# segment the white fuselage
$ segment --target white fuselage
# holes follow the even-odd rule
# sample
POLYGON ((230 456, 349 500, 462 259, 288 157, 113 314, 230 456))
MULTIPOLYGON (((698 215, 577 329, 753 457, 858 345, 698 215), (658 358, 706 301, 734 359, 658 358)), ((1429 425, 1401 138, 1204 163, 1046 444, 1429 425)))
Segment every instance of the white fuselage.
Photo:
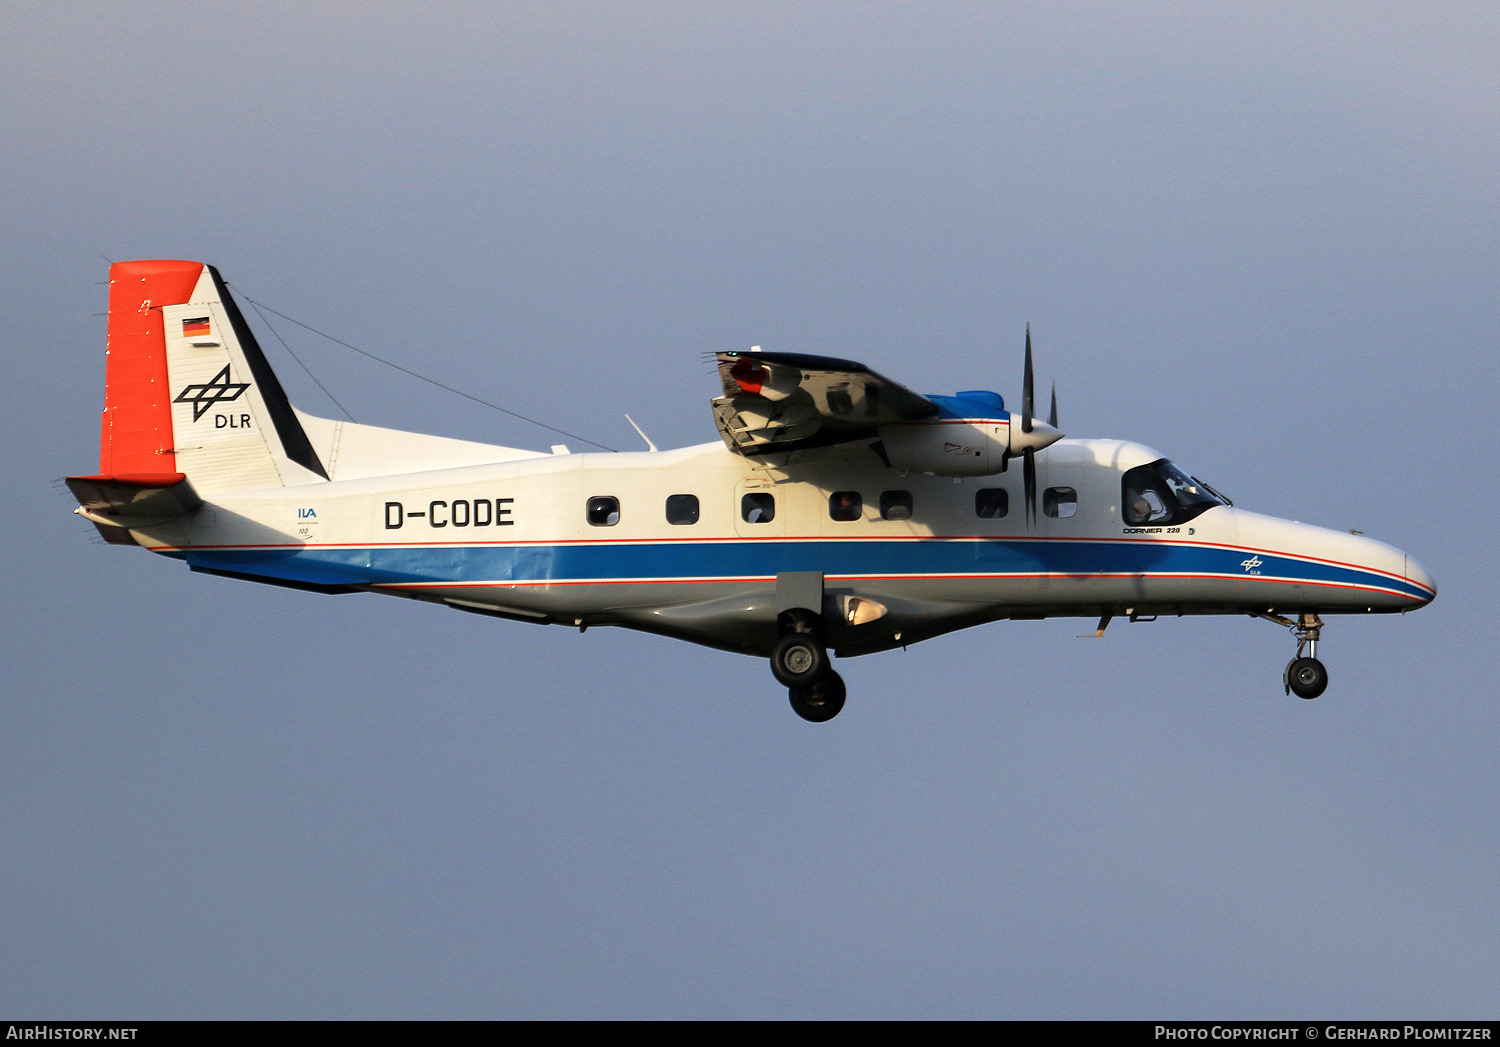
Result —
POLYGON ((539 623, 628 626, 749 653, 765 654, 777 638, 778 577, 821 573, 829 645, 844 656, 883 650, 993 619, 1107 615, 1394 612, 1422 606, 1435 595, 1431 577, 1403 552, 1363 537, 1216 506, 1178 527, 1128 527, 1121 514, 1123 473, 1163 457, 1142 445, 1119 440, 1063 440, 1038 455, 1038 515, 1028 525, 1019 467, 991 476, 955 478, 899 472, 865 448, 833 452, 822 461, 777 470, 733 453, 718 442, 659 453, 561 454, 446 469, 209 494, 201 511, 134 534, 140 543, 200 569, 329 592, 360 590, 396 594, 539 623), (685 494, 697 499, 694 522, 668 523, 667 500, 685 494), (615 499, 614 523, 587 521, 590 499, 615 499), (1008 502, 1006 513, 985 518, 975 509, 980 491, 986 502, 1008 502), (1072 488, 1074 512, 1051 495, 1072 488))

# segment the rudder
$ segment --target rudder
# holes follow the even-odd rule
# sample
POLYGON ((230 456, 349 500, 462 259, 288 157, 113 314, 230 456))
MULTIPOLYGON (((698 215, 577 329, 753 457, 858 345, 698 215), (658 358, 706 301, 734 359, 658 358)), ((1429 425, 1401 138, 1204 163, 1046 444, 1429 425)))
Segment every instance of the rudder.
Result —
POLYGON ((101 422, 100 474, 108 476, 176 473, 170 386, 160 305, 188 302, 204 270, 200 263, 168 260, 117 262, 110 267, 105 406, 101 422))

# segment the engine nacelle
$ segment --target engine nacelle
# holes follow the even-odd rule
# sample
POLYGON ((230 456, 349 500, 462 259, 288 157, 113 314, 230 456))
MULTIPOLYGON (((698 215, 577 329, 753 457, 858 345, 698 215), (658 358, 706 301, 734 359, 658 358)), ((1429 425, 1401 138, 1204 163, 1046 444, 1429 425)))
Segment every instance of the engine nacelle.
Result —
POLYGON ((936 421, 887 425, 879 430, 884 447, 892 467, 904 472, 920 472, 952 477, 990 475, 1004 471, 1010 446, 1009 426, 1006 421, 936 421))

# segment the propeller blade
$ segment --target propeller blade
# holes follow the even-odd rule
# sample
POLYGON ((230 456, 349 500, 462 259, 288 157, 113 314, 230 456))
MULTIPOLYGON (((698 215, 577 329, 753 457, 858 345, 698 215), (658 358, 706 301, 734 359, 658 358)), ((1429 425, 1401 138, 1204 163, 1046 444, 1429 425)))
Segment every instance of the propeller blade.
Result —
POLYGON ((1031 340, 1028 322, 1026 330, 1025 359, 1023 386, 1022 409, 1022 431, 1029 434, 1032 430, 1032 423, 1034 411, 1034 382, 1031 340))
POLYGON ((1028 448, 1024 451, 1023 460, 1024 491, 1025 495, 1028 528, 1034 527, 1036 516, 1036 480, 1035 453, 1033 449, 1028 448))
POLYGON ((1058 416, 1056 386, 1055 381, 1052 387, 1051 402, 1048 423, 1052 428, 1058 428, 1058 416))

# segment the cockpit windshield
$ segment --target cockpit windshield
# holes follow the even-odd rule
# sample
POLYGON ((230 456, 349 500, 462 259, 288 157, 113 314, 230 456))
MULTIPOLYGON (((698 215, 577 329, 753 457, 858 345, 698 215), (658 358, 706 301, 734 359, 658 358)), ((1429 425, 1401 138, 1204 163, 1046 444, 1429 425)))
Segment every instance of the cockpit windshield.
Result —
POLYGON ((1155 462, 1126 471, 1122 480, 1122 514, 1125 523, 1132 526, 1175 525, 1191 520, 1211 507, 1233 504, 1206 484, 1187 474, 1167 459, 1160 459, 1155 462))

